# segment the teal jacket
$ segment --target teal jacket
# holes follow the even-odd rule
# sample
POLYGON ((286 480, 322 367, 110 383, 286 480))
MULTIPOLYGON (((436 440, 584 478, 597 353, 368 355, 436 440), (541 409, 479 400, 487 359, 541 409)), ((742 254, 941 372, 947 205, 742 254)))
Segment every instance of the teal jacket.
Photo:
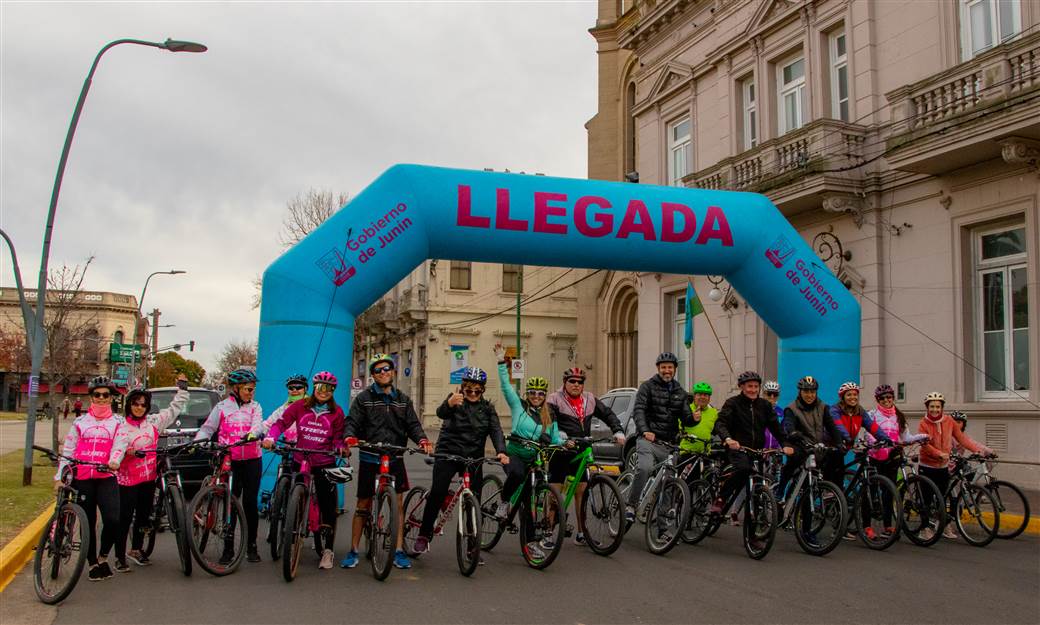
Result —
MULTIPOLYGON (((540 440, 544 431, 539 414, 525 409, 521 400, 510 382, 508 371, 505 363, 498 363, 498 370, 501 387, 511 414, 511 434, 535 442, 540 440)), ((557 425, 554 420, 547 433, 550 441, 554 446, 562 443, 557 425)), ((510 454, 525 457, 533 456, 532 452, 518 445, 510 443, 507 447, 510 454)))

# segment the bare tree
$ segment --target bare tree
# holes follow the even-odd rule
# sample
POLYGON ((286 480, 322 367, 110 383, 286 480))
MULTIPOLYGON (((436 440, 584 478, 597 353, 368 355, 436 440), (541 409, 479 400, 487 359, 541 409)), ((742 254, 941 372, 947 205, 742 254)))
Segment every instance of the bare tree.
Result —
POLYGON ((231 340, 223 349, 216 365, 216 370, 211 373, 210 382, 223 383, 227 374, 239 367, 255 367, 257 359, 257 343, 253 341, 237 341, 231 340))

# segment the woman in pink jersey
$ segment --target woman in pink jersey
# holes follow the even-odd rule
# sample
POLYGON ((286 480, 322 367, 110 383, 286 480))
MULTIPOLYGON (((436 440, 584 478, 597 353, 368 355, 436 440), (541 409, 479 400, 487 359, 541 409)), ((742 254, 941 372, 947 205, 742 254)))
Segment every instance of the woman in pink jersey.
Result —
POLYGON ((117 475, 120 493, 120 516, 119 533, 115 546, 116 557, 115 572, 130 572, 127 559, 140 566, 147 566, 151 561, 141 552, 144 537, 142 529, 145 522, 151 517, 157 472, 157 457, 155 453, 159 434, 172 424, 185 407, 189 398, 187 377, 182 373, 177 378, 178 391, 171 401, 169 407, 151 415, 151 393, 144 390, 133 390, 127 395, 124 420, 117 432, 117 437, 122 437, 127 450, 117 475), (129 528, 136 518, 130 550, 127 554, 126 547, 129 528), (136 457, 138 451, 146 452, 144 457, 136 457))
MULTIPOLYGON (((87 412, 74 421, 65 439, 62 454, 79 460, 107 464, 113 472, 103 472, 88 466, 76 466, 73 485, 79 494, 79 502, 88 515, 90 538, 88 549, 89 581, 97 581, 111 577, 113 573, 107 562, 107 557, 118 536, 120 507, 118 486, 114 472, 119 466, 125 452, 125 440, 119 440, 116 434, 122 419, 111 411, 111 400, 119 391, 108 377, 99 376, 92 379, 88 386, 92 402, 87 412), (96 536, 97 512, 100 508, 103 524, 99 551, 96 536)), ((55 488, 60 488, 60 477, 67 463, 63 460, 55 477, 55 488)))

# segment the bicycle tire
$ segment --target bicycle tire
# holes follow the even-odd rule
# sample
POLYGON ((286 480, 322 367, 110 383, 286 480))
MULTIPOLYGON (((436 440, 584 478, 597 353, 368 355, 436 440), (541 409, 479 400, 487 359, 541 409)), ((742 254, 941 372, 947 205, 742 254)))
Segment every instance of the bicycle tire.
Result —
POLYGON ((482 480, 481 491, 481 523, 481 549, 485 551, 491 551, 499 542, 507 527, 508 522, 499 520, 496 515, 497 507, 502 495, 502 485, 497 476, 489 475, 482 480), (498 482, 497 489, 492 485, 489 489, 489 480, 498 482))
POLYGON ((940 540, 946 524, 946 514, 944 498, 938 487, 930 478, 920 475, 910 475, 903 482, 901 488, 902 509, 903 513, 901 522, 903 533, 913 544, 924 547, 932 546, 940 540), (930 535, 925 532, 930 529, 930 535))
POLYGON ((816 556, 823 556, 831 552, 842 541, 846 530, 847 512, 845 496, 838 487, 827 481, 820 480, 813 486, 819 491, 818 496, 810 492, 808 482, 800 491, 796 500, 791 524, 798 544, 806 553, 816 556), (819 542, 819 532, 822 528, 814 523, 817 518, 822 518, 824 523, 829 519, 833 519, 836 512, 838 524, 833 527, 833 535, 823 543, 819 542), (814 536, 806 536, 802 529, 804 509, 801 500, 805 496, 810 496, 811 521, 810 530, 814 536), (819 508, 821 512, 817 514, 817 499, 819 499, 819 508))
POLYGON ((187 532, 185 528, 185 506, 180 487, 172 483, 167 489, 166 498, 166 510, 167 518, 171 531, 174 535, 180 568, 184 576, 190 576, 192 572, 192 559, 187 532))
POLYGON ((556 487, 546 482, 534 487, 534 493, 523 500, 524 509, 520 513, 520 542, 522 555, 529 566, 536 569, 546 569, 556 558, 562 546, 566 524, 566 516, 562 506, 562 498, 556 487), (529 532, 534 535, 540 549, 544 549, 542 558, 531 552, 525 539, 529 532), (547 547, 545 540, 552 542, 547 547))
POLYGON ((271 504, 269 510, 269 523, 268 540, 272 560, 277 561, 281 556, 281 544, 287 504, 290 491, 291 481, 289 475, 283 474, 277 481, 272 492, 271 504))
POLYGON ((691 495, 685 480, 672 476, 666 476, 655 489, 644 526, 644 530, 647 549, 655 555, 665 555, 677 544, 688 519, 691 495), (674 528, 669 532, 660 532, 662 514, 665 519, 674 520, 674 528))
POLYGON ((468 577, 472 575, 479 563, 481 550, 480 545, 481 510, 477 497, 470 492, 464 492, 461 496, 458 509, 458 528, 456 534, 456 553, 458 566, 461 574, 468 577))
POLYGON ((89 541, 89 523, 85 512, 78 504, 66 502, 59 507, 48 522, 38 541, 33 561, 34 589, 38 598, 45 604, 53 605, 62 601, 72 592, 81 576, 87 557, 87 545, 89 541), (50 588, 46 582, 57 578, 63 568, 71 571, 69 578, 54 588, 50 588), (52 557, 48 563, 43 562, 46 556, 52 557), (77 537, 79 546, 75 547, 77 537))
POLYGON ((230 493, 224 484, 205 486, 194 496, 188 510, 186 528, 191 530, 190 550, 195 560, 207 573, 216 576, 224 576, 232 573, 236 570, 244 556, 246 535, 246 523, 244 510, 240 501, 230 493), (224 545, 230 543, 233 550, 232 556, 225 564, 218 559, 212 561, 206 551, 210 538, 218 540, 224 545), (223 515, 224 501, 230 501, 232 518, 231 523, 237 527, 237 532, 218 519, 223 515), (215 534, 214 527, 218 530, 215 534))
MULTIPOLYGON (((634 482, 634 473, 629 471, 623 471, 616 480, 616 484, 622 497, 622 501, 627 509, 629 498, 629 494, 634 482)), ((625 534, 630 529, 634 522, 625 520, 624 530, 625 534)))
POLYGON ((420 530, 428 492, 424 487, 416 486, 409 490, 403 501, 404 526, 403 531, 403 549, 412 558, 418 558, 421 554, 415 551, 414 544, 420 530))
POLYGON ((385 580, 389 574, 392 567, 394 547, 396 543, 397 513, 394 498, 394 494, 387 485, 383 484, 378 489, 373 501, 372 515, 370 519, 371 529, 369 544, 371 569, 374 577, 380 581, 385 580))
POLYGON ((890 513, 894 531, 889 534, 883 531, 872 539, 867 534, 867 530, 862 521, 862 497, 867 496, 862 485, 856 497, 856 504, 849 512, 850 516, 855 514, 859 521, 857 535, 865 546, 873 550, 882 551, 890 547, 897 542, 901 532, 902 518, 902 500, 894 483, 888 478, 882 475, 871 475, 865 479, 865 485, 869 492, 868 506, 870 507, 871 523, 869 527, 873 528, 873 522, 879 519, 883 522, 886 493, 891 502, 891 509, 890 513))
POLYGON ((608 556, 615 552, 620 546, 625 534, 624 505, 619 489, 611 477, 601 474, 593 474, 589 479, 581 502, 582 516, 582 530, 589 548, 598 555, 608 556), (589 525, 589 518, 598 520, 602 532, 593 530, 589 525), (603 539, 598 538, 602 535, 603 539))
POLYGON ((760 560, 768 554, 774 542, 778 519, 778 512, 775 498, 770 487, 763 484, 757 484, 744 502, 745 513, 742 526, 743 542, 747 555, 753 559, 760 560))
POLYGON ((987 486, 1000 513, 1000 527, 996 536, 1001 539, 1012 539, 1022 534, 1029 525, 1030 517, 1030 507, 1027 499, 1019 487, 1009 482, 1002 480, 993 480, 987 486), (1009 502, 1014 502, 1016 498, 1019 505, 1022 510, 1022 521, 1014 528, 1009 522, 1011 513, 1005 514, 1009 502))
POLYGON ((953 514, 957 529, 966 542, 973 546, 984 547, 988 545, 996 538, 999 531, 1000 516, 995 500, 988 489, 974 484, 965 482, 953 506, 953 514), (968 519, 964 518, 966 514, 972 519, 977 519, 979 527, 985 531, 979 535, 969 532, 968 519), (972 501, 966 501, 969 492, 972 501), (965 505, 971 503, 970 509, 965 505), (988 514, 992 521, 986 519, 988 514))
POLYGON ((282 549, 281 560, 282 575, 286 582, 292 582, 295 578, 298 568, 300 556, 307 531, 308 512, 307 487, 302 483, 298 483, 293 486, 289 496, 281 544, 282 549))
POLYGON ((711 487, 707 480, 699 479, 689 484, 690 500, 689 513, 686 525, 681 534, 681 540, 688 544, 697 544, 705 538, 712 524, 710 512, 710 508, 714 498, 711 487))

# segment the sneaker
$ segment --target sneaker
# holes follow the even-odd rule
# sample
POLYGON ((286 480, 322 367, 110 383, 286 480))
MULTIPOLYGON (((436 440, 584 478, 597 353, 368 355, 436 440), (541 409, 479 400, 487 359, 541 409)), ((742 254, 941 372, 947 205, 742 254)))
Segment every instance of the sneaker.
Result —
POLYGON ((394 555, 393 567, 400 569, 410 569, 412 565, 408 555, 402 550, 397 550, 394 555))
POLYGON ((150 565, 150 559, 139 550, 132 550, 127 553, 127 559, 135 564, 139 566, 146 566, 150 565))
POLYGON ((508 518, 509 508, 509 503, 505 501, 500 501, 496 509, 495 513, 495 517, 500 521, 504 521, 508 518))
POLYGON ((115 572, 122 573, 127 573, 132 572, 132 570, 127 563, 123 560, 117 560, 113 568, 115 572))
POLYGON ((891 536, 895 534, 896 530, 896 528, 892 526, 887 526, 889 527, 885 527, 883 532, 883 536, 891 536))
POLYGON ((551 536, 547 536, 539 541, 539 546, 544 550, 548 551, 552 551, 555 547, 555 542, 551 536))
POLYGON ((585 546, 587 543, 585 536, 582 532, 576 532, 574 536, 574 541, 575 545, 581 546, 585 546))
POLYGON ((935 535, 935 531, 930 527, 926 527, 921 530, 919 534, 920 540, 924 541, 928 541, 932 539, 935 535))
POLYGON ((261 561, 256 544, 252 544, 247 547, 247 553, 246 557, 247 561, 253 563, 257 563, 261 561))
POLYGON ((113 577, 114 574, 110 566, 107 561, 103 561, 98 563, 98 568, 100 579, 107 579, 113 577))
POLYGON ((357 551, 352 549, 344 558, 340 563, 340 568, 356 568, 359 559, 357 551))
POLYGON ((818 537, 815 532, 808 532, 804 537, 805 542, 812 548, 816 548, 820 547, 818 537))
POLYGON ((856 532, 848 531, 843 537, 843 539, 848 541, 852 541, 857 539, 857 534, 856 532))
POLYGON ((330 549, 324 549, 321 555, 321 559, 318 568, 321 569, 332 569, 334 560, 334 552, 330 549))
POLYGON ((537 561, 545 559, 546 555, 539 545, 537 541, 526 543, 526 550, 530 559, 537 561))
POLYGON ((729 525, 738 527, 741 526, 741 521, 740 521, 738 513, 734 512, 730 516, 729 525))
POLYGON ((88 573, 88 581, 99 581, 104 578, 102 578, 100 572, 100 568, 98 564, 95 564, 90 566, 88 573))
POLYGON ((636 517, 635 510, 633 506, 627 505, 625 511, 625 521, 629 524, 635 523, 636 517))
POLYGON ((872 541, 877 540, 878 536, 873 527, 868 527, 864 530, 864 534, 868 541, 872 541))
POLYGON ((723 511, 723 500, 720 498, 716 498, 711 507, 709 511, 709 515, 716 516, 721 515, 723 511))
POLYGON ((947 525, 943 533, 943 538, 954 539, 959 539, 959 535, 956 529, 951 525, 947 525))
POLYGON ((414 550, 417 554, 421 554, 425 553, 429 551, 429 538, 421 535, 416 538, 414 545, 414 550))
POLYGON ((218 564, 222 566, 226 566, 230 565, 235 558, 234 547, 231 545, 225 545, 221 556, 218 561, 218 564))

